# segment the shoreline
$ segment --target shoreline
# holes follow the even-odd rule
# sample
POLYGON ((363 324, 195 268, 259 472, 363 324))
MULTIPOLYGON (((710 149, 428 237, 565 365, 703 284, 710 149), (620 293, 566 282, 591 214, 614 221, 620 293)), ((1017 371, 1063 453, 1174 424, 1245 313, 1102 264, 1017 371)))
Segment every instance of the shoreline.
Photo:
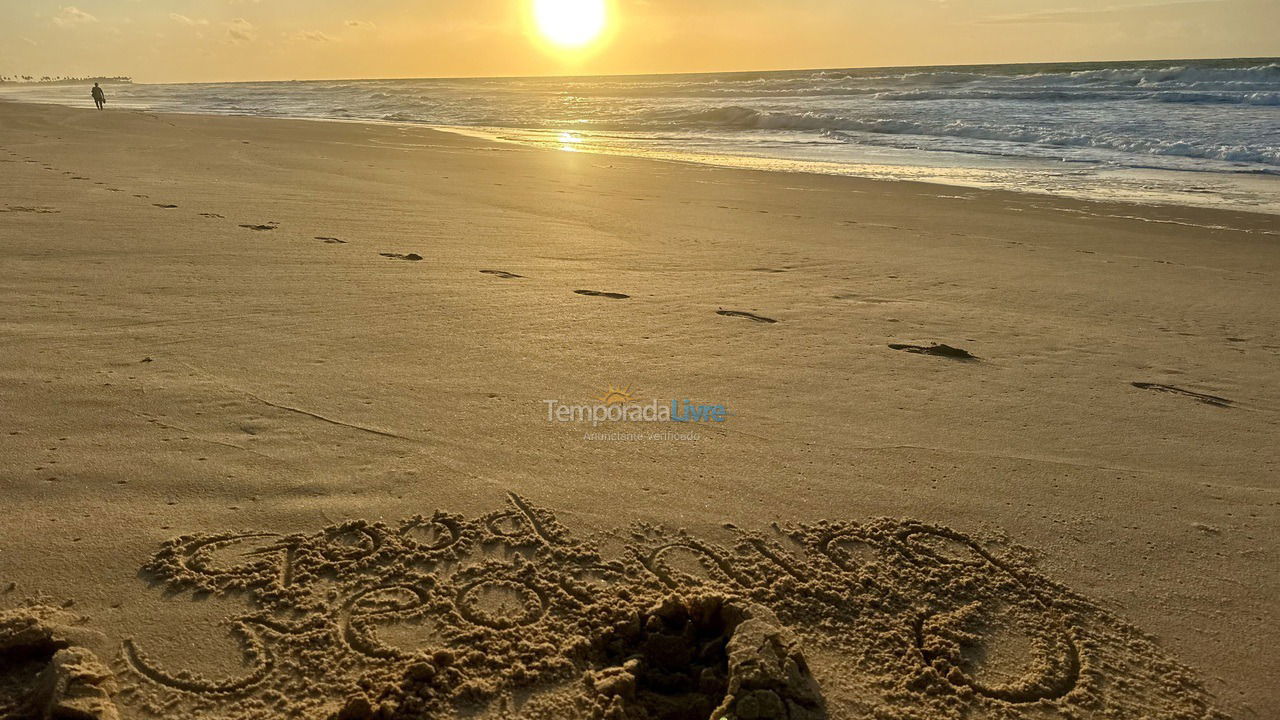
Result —
MULTIPOLYGON (((670 556, 681 575, 645 579, 634 595, 648 601, 666 591, 754 594, 799 632, 835 720, 860 716, 914 670, 892 663, 899 611, 866 613, 867 627, 814 599, 839 591, 859 548, 822 539, 828 529, 861 530, 882 558, 867 576, 914 599, 928 567, 968 589, 955 599, 982 604, 1008 580, 966 555, 978 547, 1059 607, 1069 608, 1088 671, 1058 703, 1087 699, 1125 719, 1211 708, 1248 720, 1276 706, 1277 576, 1276 433, 1279 429, 1280 250, 1270 215, 1176 207, 1134 207, 907 182, 767 172, 523 148, 407 126, 91 110, 0 102, 0 329, 9 352, 0 357, 0 476, 14 521, 0 524, 6 564, 0 611, 32 598, 71 606, 102 634, 100 657, 142 647, 118 679, 135 693, 118 701, 126 720, 170 701, 194 718, 281 716, 291 708, 321 718, 362 648, 324 647, 334 672, 318 672, 278 629, 266 633, 282 666, 323 679, 314 691, 269 680, 258 697, 219 715, 207 695, 171 693, 144 668, 186 673, 212 687, 255 666, 227 625, 251 612, 291 612, 287 594, 233 591, 335 572, 338 609, 376 583, 403 583, 404 562, 425 563, 444 529, 417 528, 438 509, 465 534, 522 553, 568 539, 622 539, 639 558, 691 537, 729 564, 670 556), (618 392, 643 403, 686 399, 726 409, 724 422, 681 426, 548 421, 546 400, 591 405, 618 392), (777 564, 733 550, 744 537, 764 538, 813 571, 795 607, 768 589, 794 587, 777 564), (280 564, 271 544, 191 549, 191 541, 301 534, 295 558, 329 558, 318 568, 280 564), (341 563, 365 543, 352 528, 369 530, 389 554, 356 577, 341 563), (804 618, 857 629, 827 642, 804 618), (660 438, 614 443, 589 436, 636 432, 660 438), (894 538, 933 536, 925 548, 894 538)), ((551 648, 570 645, 553 589, 500 623, 469 604, 472 590, 502 594, 473 570, 435 580, 459 591, 442 640, 411 615, 369 637, 410 647, 520 624, 551 648)), ((1056 664, 1025 649, 1071 646, 1050 636, 1046 645, 996 644, 988 682, 1056 664)), ((948 718, 944 676, 933 693, 900 693, 895 709, 948 718)), ((1053 626, 1025 606, 1009 611, 1012 632, 1053 626)), ((342 615, 302 614, 340 639, 342 615)))
MULTIPOLYGON (((237 117, 415 127, 526 147, 675 162, 681 162, 725 168, 898 182, 915 182, 967 190, 1016 192, 1033 196, 1139 207, 1180 207, 1280 217, 1280 173, 1236 173, 1183 170, 1154 167, 1099 168, 1094 161, 1077 161, 1081 170, 1112 178, 1106 182, 1093 181, 1076 188, 1034 186, 1038 183, 1061 183, 1070 173, 1052 179, 1057 166, 1044 158, 1006 156, 996 164, 988 164, 998 156, 936 150, 920 151, 923 158, 943 159, 954 156, 955 164, 917 164, 904 155, 897 164, 775 157, 747 154, 700 152, 690 149, 665 149, 639 136, 628 138, 628 133, 603 131, 580 132, 542 129, 447 125, 427 121, 161 110, 121 106, 119 111, 187 115, 202 117, 237 117), (1253 194, 1255 201, 1236 206, 1226 199, 1204 199, 1215 194, 1172 186, 1155 190, 1162 182, 1202 176, 1208 181, 1228 182, 1233 186, 1220 188, 1223 193, 1253 194), (1008 190, 1009 179, 997 180, 1001 173, 1024 173, 1025 186, 1019 190, 1008 190), (1269 196, 1270 205, 1256 204, 1269 196), (615 142, 618 137, 627 138, 620 146, 615 142)), ((0 101, 85 109, 91 102, 44 99, 35 101, 7 98, 0 90, 0 101)), ((904 151, 868 146, 862 152, 891 154, 904 151)))

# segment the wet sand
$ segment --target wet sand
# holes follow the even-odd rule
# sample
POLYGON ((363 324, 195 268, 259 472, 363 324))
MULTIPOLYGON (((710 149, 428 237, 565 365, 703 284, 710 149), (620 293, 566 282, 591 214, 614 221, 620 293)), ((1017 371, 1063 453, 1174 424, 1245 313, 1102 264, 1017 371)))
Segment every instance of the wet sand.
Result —
POLYGON ((103 716, 243 718, 301 716, 661 717, 667 706, 769 717, 860 717, 1269 717, 1278 695, 1277 421, 1280 408, 1280 225, 1275 216, 1092 203, 928 185, 749 171, 522 148, 409 127, 91 111, 1 103, 0 116, 0 480, 0 654, 21 647, 28 661, 0 685, 0 712, 37 699, 58 646, 94 650, 65 673, 103 716), (601 424, 548 421, 548 402, 595 403, 612 392, 646 403, 724 406, 725 422, 601 424))

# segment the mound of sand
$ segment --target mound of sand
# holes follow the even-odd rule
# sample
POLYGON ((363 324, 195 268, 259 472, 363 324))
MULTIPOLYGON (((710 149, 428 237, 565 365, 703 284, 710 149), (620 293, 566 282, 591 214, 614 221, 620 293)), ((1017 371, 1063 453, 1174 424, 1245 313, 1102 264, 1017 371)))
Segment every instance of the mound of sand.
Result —
POLYGON ((0 612, 0 683, 0 717, 15 720, 115 720, 120 717, 111 698, 117 689, 112 673, 86 645, 100 643, 102 636, 82 628, 83 619, 57 609, 44 606, 34 606, 0 612))

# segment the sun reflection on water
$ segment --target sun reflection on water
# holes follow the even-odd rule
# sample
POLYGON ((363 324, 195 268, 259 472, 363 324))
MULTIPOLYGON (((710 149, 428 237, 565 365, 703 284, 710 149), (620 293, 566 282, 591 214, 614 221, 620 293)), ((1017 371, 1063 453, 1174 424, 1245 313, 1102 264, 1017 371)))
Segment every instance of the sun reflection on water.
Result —
POLYGON ((582 149, 576 146, 584 142, 584 138, 571 132, 561 132, 557 138, 560 145, 559 150, 569 152, 580 152, 582 149))

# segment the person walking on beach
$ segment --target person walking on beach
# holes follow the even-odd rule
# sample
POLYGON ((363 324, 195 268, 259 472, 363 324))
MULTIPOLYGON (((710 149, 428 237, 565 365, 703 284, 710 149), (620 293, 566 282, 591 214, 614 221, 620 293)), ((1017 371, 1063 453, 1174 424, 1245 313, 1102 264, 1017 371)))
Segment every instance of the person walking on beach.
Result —
POLYGON ((95 82, 94 86, 92 89, 91 94, 97 108, 101 111, 104 107, 106 102, 105 93, 98 83, 95 82))

